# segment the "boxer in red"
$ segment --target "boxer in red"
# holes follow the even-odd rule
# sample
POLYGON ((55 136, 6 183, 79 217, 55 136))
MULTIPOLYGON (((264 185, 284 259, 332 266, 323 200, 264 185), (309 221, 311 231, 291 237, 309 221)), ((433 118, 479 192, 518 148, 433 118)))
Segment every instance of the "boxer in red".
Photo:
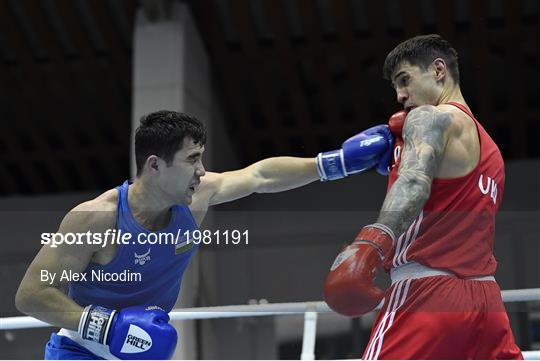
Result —
POLYGON ((504 188, 504 163, 498 147, 473 115, 460 92, 457 53, 448 42, 436 34, 414 37, 400 44, 387 55, 383 71, 396 90, 397 100, 405 109, 391 118, 390 126, 396 136, 394 160, 389 177, 388 191, 376 223, 364 227, 351 245, 345 248, 335 260, 325 284, 325 299, 334 310, 345 315, 356 316, 369 312, 385 298, 363 357, 365 359, 521 359, 522 355, 514 340, 498 286, 494 278, 497 263, 493 255, 495 216, 501 204, 504 188), (390 273, 392 284, 385 293, 373 283, 376 270, 382 266, 390 273))

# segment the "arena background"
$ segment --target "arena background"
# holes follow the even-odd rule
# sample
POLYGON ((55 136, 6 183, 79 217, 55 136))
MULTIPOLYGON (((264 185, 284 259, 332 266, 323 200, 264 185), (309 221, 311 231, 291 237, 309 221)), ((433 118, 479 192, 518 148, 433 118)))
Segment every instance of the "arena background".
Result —
MULTIPOLYGON (((402 40, 420 34, 437 32, 450 41, 459 52, 462 90, 473 112, 496 141, 506 161, 506 191, 497 226, 496 253, 499 263, 497 278, 503 289, 540 287, 540 224, 539 69, 540 4, 534 0, 421 1, 417 0, 209 0, 188 1, 144 0, 1 0, 0 5, 0 151, 3 166, 0 175, 1 246, 0 261, 1 302, 0 317, 20 315, 14 304, 15 291, 28 265, 38 250, 40 232, 54 232, 66 210, 130 178, 130 138, 141 114, 158 109, 182 110, 201 118, 210 128, 206 157, 206 168, 215 172, 239 168, 263 158, 278 155, 314 156, 320 151, 337 148, 344 139, 369 126, 384 122, 399 107, 389 83, 381 79, 381 67, 386 53, 402 40)), ((384 197, 386 179, 373 172, 330 184, 317 183, 282 194, 258 195, 213 209, 204 226, 209 229, 250 229, 249 246, 203 246, 187 273, 177 307, 237 304, 266 300, 273 302, 321 300, 321 286, 328 268, 340 247, 351 239, 363 224, 373 221, 384 197)), ((223 359, 298 358, 301 343, 302 317, 270 317, 178 322, 182 347, 177 350, 176 358, 223 359)), ((367 340, 373 315, 355 321, 329 314, 321 318, 318 328, 316 358, 359 357, 367 340)), ((0 357, 12 359, 43 358, 43 346, 53 328, 0 332, 0 357)), ((540 349, 540 303, 507 306, 518 345, 525 350, 540 349)))

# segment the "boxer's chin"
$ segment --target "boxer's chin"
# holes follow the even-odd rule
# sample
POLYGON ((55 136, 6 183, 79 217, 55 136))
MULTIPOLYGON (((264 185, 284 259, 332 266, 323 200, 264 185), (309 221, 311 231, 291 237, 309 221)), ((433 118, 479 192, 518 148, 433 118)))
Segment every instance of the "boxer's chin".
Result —
POLYGON ((191 193, 187 192, 184 196, 184 202, 182 202, 186 205, 190 205, 192 203, 193 197, 193 193, 191 193))

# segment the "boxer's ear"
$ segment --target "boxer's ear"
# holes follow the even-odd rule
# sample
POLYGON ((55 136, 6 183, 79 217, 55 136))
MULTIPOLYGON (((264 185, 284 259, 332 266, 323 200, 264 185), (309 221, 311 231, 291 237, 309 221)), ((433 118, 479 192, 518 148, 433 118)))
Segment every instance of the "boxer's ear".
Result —
POLYGON ((146 164, 148 168, 151 172, 155 172, 159 171, 159 157, 155 156, 156 155, 152 155, 148 157, 146 161, 146 164))
POLYGON ((437 58, 433 61, 432 65, 435 72, 435 75, 436 81, 441 81, 446 77, 447 71, 447 67, 445 61, 441 58, 437 58))

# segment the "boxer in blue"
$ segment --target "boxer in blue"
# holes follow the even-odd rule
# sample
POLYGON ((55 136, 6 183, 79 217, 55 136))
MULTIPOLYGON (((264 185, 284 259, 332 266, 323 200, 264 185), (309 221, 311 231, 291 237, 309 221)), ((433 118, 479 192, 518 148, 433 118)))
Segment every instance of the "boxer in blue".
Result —
POLYGON ((65 216, 59 228, 58 235, 81 234, 105 234, 111 230, 132 236, 126 243, 78 242, 83 244, 45 244, 30 265, 17 292, 16 305, 20 311, 61 328, 58 333, 53 333, 45 351, 45 359, 170 359, 178 342, 176 331, 169 323, 168 313, 178 298, 182 276, 197 247, 194 243, 152 244, 137 241, 141 235, 184 232, 197 230, 210 206, 238 199, 254 193, 280 192, 305 185, 316 180, 333 180, 374 167, 382 174, 387 174, 393 139, 386 125, 371 128, 347 140, 340 150, 322 153, 315 158, 278 157, 265 159, 240 170, 221 173, 206 172, 202 162, 206 139, 206 130, 199 120, 185 114, 171 111, 160 111, 143 116, 135 137, 137 175, 134 181, 125 183, 75 207, 65 216), (127 273, 141 275, 137 280, 117 281, 94 279, 97 274, 127 273))

